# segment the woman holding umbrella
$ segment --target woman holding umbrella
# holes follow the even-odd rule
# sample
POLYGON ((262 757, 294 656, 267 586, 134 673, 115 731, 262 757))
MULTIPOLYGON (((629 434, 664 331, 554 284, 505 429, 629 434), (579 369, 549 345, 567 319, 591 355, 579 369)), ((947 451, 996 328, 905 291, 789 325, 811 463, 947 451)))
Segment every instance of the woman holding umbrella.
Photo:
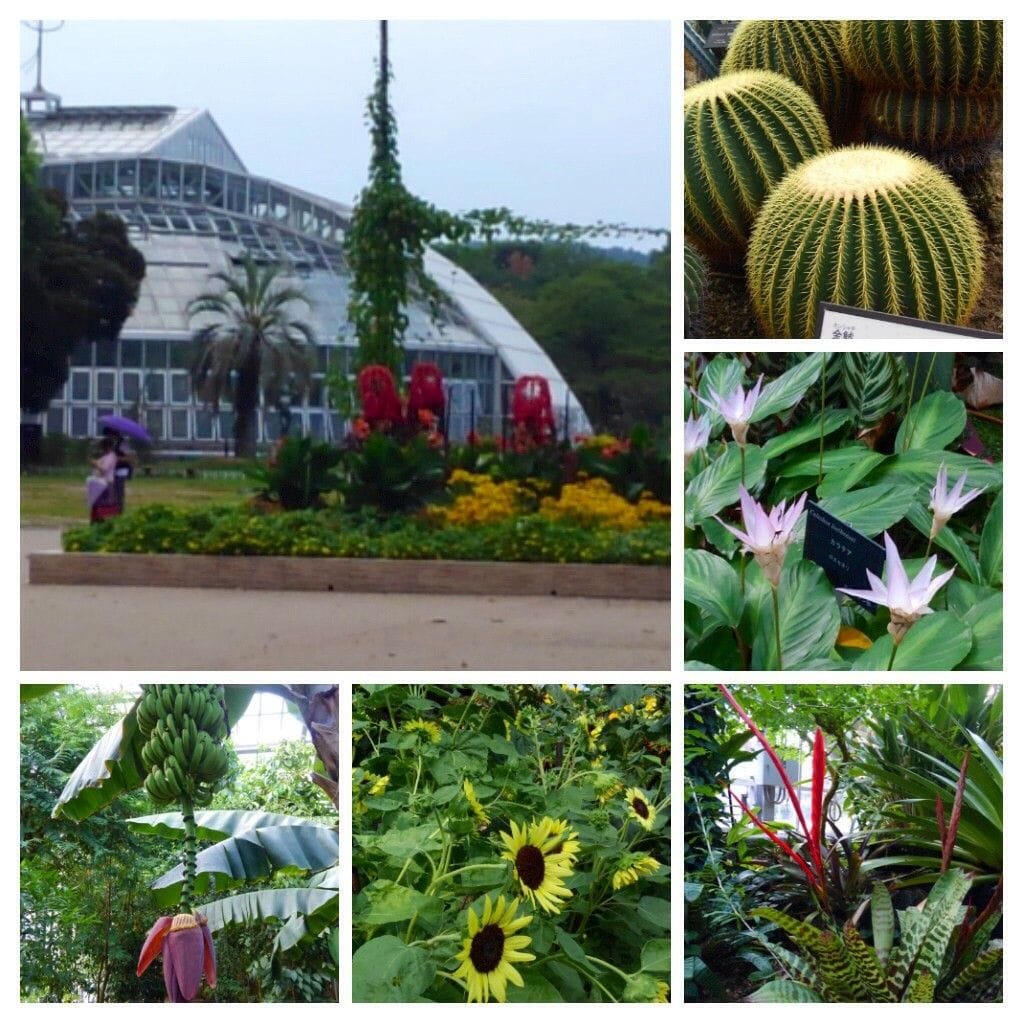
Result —
POLYGON ((151 443, 151 438, 147 431, 135 421, 124 417, 109 415, 100 418, 99 423, 102 429, 104 438, 113 438, 116 461, 114 476, 114 502, 116 506, 116 515, 124 512, 126 496, 126 484, 134 474, 135 456, 127 446, 126 437, 133 437, 145 443, 151 443))

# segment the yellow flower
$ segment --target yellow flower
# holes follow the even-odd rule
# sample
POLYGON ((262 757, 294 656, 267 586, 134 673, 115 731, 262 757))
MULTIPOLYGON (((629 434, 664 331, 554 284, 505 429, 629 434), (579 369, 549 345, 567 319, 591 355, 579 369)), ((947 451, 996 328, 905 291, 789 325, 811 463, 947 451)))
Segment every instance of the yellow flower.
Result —
POLYGON ((657 991, 654 998, 649 1001, 656 1003, 668 1003, 669 1001, 668 995, 670 990, 668 984, 662 981, 657 981, 657 991))
POLYGON ((572 865, 579 847, 576 834, 568 830, 568 823, 545 817, 539 822, 535 820, 528 826, 511 822, 511 835, 501 831, 500 836, 506 848, 501 857, 512 862, 523 893, 533 904, 552 914, 560 913, 566 899, 572 898, 572 891, 565 886, 564 879, 572 874, 572 865))
POLYGON ((636 529, 653 520, 668 520, 672 512, 669 505, 658 502, 645 493, 635 505, 616 493, 608 481, 601 478, 584 479, 576 483, 564 485, 559 498, 545 497, 540 502, 540 514, 557 521, 567 520, 583 526, 603 526, 627 531, 636 529))
POLYGON ((642 854, 630 854, 621 858, 613 875, 613 889, 617 890, 635 883, 642 877, 658 870, 662 866, 655 858, 642 854))
POLYGON ((504 896, 499 897, 492 909, 489 896, 485 896, 483 915, 479 919, 471 906, 467 916, 468 934, 461 952, 455 955, 460 965, 452 974, 466 986, 468 1002, 487 1002, 491 995, 497 1002, 505 1002, 508 982, 523 988, 524 982, 514 963, 535 960, 535 955, 523 951, 532 942, 530 936, 514 934, 531 923, 532 916, 516 918, 520 901, 514 900, 506 907, 504 896))
POLYGON ((374 780, 368 792, 370 796, 377 796, 384 793, 389 783, 389 775, 383 776, 373 776, 374 780))
POLYGON ((471 781, 468 778, 463 781, 463 791, 469 805, 475 816, 481 824, 485 826, 490 823, 490 819, 478 799, 471 781))
POLYGON ((435 723, 420 718, 407 722, 403 727, 403 731, 408 732, 418 732, 429 741, 436 743, 440 741, 442 733, 440 727, 435 723))
POLYGON ((639 788, 630 788, 625 794, 625 799, 628 809, 628 816, 632 818, 648 831, 652 829, 656 820, 656 810, 651 807, 645 794, 639 788))

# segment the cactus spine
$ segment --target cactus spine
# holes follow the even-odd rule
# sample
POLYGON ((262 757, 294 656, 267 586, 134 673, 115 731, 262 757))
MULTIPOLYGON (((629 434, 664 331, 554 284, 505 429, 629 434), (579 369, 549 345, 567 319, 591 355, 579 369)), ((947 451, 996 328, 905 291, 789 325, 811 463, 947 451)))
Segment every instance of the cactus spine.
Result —
POLYGON ((744 71, 722 76, 684 90, 685 229, 690 240, 709 255, 727 255, 744 249, 752 221, 769 190, 793 167, 830 146, 829 132, 822 114, 806 92, 785 77, 769 71, 744 71))
POLYGON ((146 773, 144 785, 151 798, 158 804, 180 803, 185 830, 184 849, 184 879, 181 892, 180 905, 183 911, 190 912, 194 888, 197 843, 194 807, 210 803, 216 784, 228 768, 227 756, 221 744, 227 732, 223 687, 215 685, 171 684, 143 685, 143 695, 136 708, 136 719, 142 739, 141 760, 146 773))
POLYGON ((707 281, 707 272, 705 264, 696 249, 687 242, 684 242, 684 337, 700 337, 703 320, 703 307, 707 281))
POLYGON ((821 108, 834 139, 845 139, 856 105, 856 83, 845 67, 840 48, 840 22, 836 20, 745 20, 740 22, 730 41, 721 69, 723 73, 754 69, 770 70, 782 74, 804 89, 821 108))
POLYGON ((965 323, 977 298, 982 278, 983 261, 979 229, 959 190, 926 160, 898 150, 871 146, 853 146, 814 157, 790 173, 769 197, 755 223, 748 252, 747 277, 753 308, 768 337, 812 337, 819 302, 825 301, 951 324, 965 323))
POLYGON ((1000 94, 966 95, 938 95, 905 91, 888 90, 872 93, 867 97, 866 112, 869 121, 887 137, 900 140, 917 150, 933 151, 996 139, 1001 134, 1002 118, 1002 98, 1000 94))
POLYGON ((864 105, 865 118, 879 137, 923 152, 948 169, 985 162, 990 143, 1000 137, 1002 120, 1002 22, 951 20, 947 21, 851 21, 841 24, 840 42, 844 60, 867 89, 864 105))
POLYGON ((979 94, 1001 89, 1002 67, 1002 21, 944 21, 908 20, 904 21, 846 21, 842 23, 840 39, 844 59, 854 74, 867 86, 930 93, 979 94))

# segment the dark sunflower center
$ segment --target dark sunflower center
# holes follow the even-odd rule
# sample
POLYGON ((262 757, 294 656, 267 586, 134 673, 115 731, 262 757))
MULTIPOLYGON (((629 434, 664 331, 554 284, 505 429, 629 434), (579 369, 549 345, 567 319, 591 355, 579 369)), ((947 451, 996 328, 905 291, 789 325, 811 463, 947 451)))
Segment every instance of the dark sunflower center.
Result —
POLYGON ((531 845, 524 845, 516 854, 516 867, 519 878, 528 888, 536 890, 542 884, 545 874, 544 856, 540 849, 531 845))
POLYGON ((632 802, 632 806, 637 815, 644 819, 649 818, 649 809, 646 803, 639 798, 634 798, 632 802))
POLYGON ((484 927, 473 937, 470 952, 470 958, 475 969, 481 973, 488 973, 494 970, 501 961, 505 942, 505 936, 501 927, 495 924, 489 924, 484 927))

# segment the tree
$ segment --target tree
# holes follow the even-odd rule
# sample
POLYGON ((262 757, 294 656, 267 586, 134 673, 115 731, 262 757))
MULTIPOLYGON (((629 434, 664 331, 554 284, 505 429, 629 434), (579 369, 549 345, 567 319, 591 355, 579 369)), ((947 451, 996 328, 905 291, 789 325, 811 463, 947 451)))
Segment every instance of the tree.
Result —
POLYGON ((423 259, 428 243, 442 237, 455 241, 468 236, 468 228, 458 219, 410 194, 402 182, 397 146, 397 125, 387 92, 391 76, 387 47, 387 22, 381 22, 379 63, 375 87, 367 102, 367 122, 371 132, 372 150, 368 183, 359 197, 345 240, 345 254, 352 277, 348 316, 355 329, 358 345, 357 369, 373 364, 386 365, 399 377, 402 365, 402 340, 409 320, 404 310, 412 290, 424 297, 436 313, 444 294, 424 270, 423 259))
POLYGON ((38 184, 39 157, 34 153, 26 121, 21 120, 21 408, 32 413, 43 411, 68 379, 68 359, 80 341, 115 339, 135 305, 145 270, 144 256, 130 244, 124 222, 101 212, 74 224, 65 221, 64 199, 41 189, 38 184))
POLYGON ((285 269, 275 265, 261 267, 246 257, 240 274, 216 273, 210 279, 221 283, 224 290, 200 294, 188 306, 189 318, 213 313, 218 319, 198 329, 194 336, 197 352, 192 371, 193 390, 217 412, 221 400, 231 401, 235 412, 235 455, 251 458, 256 452, 257 416, 261 392, 282 394, 291 375, 300 379, 303 388, 310 368, 305 347, 314 341, 313 329, 302 320, 294 319, 289 307, 296 303, 312 305, 301 288, 277 283, 285 269))

